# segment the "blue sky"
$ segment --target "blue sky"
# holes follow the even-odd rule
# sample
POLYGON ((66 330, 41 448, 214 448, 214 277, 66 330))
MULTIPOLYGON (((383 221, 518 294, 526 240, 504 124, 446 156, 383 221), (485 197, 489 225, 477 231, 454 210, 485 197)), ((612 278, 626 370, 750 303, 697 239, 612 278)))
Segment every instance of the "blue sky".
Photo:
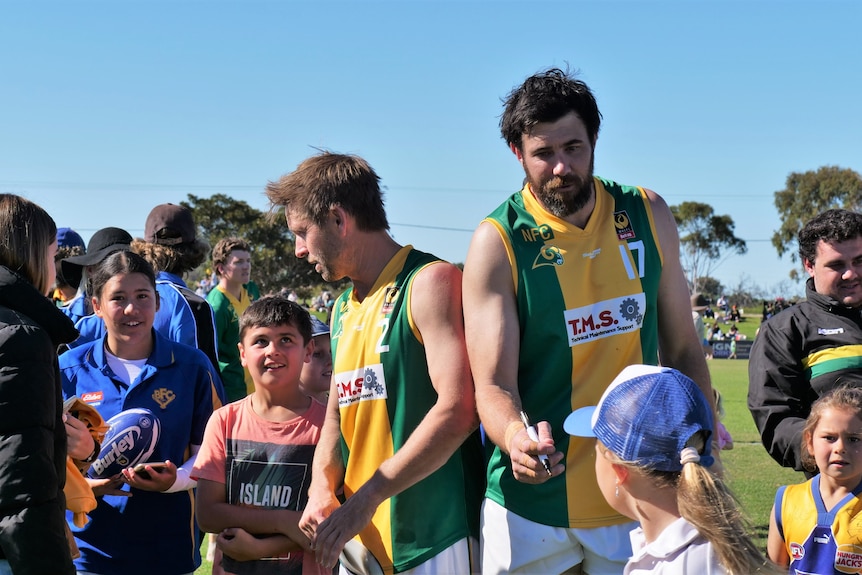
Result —
POLYGON ((730 287, 742 282, 799 292, 799 284, 780 285, 794 265, 779 258, 768 239, 780 224, 772 199, 790 173, 832 164, 862 172, 862 43, 858 41, 862 12, 861 2, 706 2, 605 1, 593 2, 403 0, 396 2, 259 1, 67 2, 0 1, 0 191, 25 195, 48 210, 60 226, 72 226, 87 239, 97 229, 113 224, 141 236, 148 211, 158 203, 223 192, 265 210, 264 185, 289 171, 318 147, 364 155, 381 175, 394 237, 457 262, 465 257, 471 233, 481 219, 521 184, 522 170, 499 136, 500 99, 527 76, 548 66, 571 66, 594 89, 604 119, 596 151, 596 173, 623 183, 650 187, 674 205, 687 200, 705 202, 734 219, 738 236, 749 242, 749 255, 727 259, 712 274, 730 287))

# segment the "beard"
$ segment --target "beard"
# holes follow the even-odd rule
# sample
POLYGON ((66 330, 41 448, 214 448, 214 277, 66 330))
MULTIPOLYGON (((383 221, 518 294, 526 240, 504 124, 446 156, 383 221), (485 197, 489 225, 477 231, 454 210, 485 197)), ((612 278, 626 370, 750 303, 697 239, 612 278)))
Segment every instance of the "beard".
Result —
POLYGON ((530 177, 528 172, 527 177, 531 188, 536 197, 549 213, 561 219, 577 212, 586 206, 592 197, 593 189, 593 164, 591 160, 589 170, 585 177, 572 173, 565 176, 556 176, 544 182, 539 182, 530 177), (564 191, 560 189, 566 186, 574 186, 574 191, 564 191))

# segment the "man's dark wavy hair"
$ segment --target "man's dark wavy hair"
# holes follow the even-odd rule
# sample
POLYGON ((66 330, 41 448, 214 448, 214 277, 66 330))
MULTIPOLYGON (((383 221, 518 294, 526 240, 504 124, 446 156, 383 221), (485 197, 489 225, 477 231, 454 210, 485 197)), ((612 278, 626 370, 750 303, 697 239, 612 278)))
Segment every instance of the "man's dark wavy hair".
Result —
POLYGON ((844 209, 830 209, 819 214, 807 222, 798 234, 798 251, 801 261, 814 264, 818 242, 822 240, 829 242, 844 242, 862 236, 862 214, 844 209))
POLYGON ((591 143, 594 147, 600 129, 601 117, 594 95, 585 83, 576 79, 568 72, 555 67, 531 76, 522 84, 511 91, 504 101, 505 108, 500 121, 501 133, 507 144, 522 151, 522 136, 531 133, 536 124, 546 122, 553 122, 574 111, 585 125, 591 143))

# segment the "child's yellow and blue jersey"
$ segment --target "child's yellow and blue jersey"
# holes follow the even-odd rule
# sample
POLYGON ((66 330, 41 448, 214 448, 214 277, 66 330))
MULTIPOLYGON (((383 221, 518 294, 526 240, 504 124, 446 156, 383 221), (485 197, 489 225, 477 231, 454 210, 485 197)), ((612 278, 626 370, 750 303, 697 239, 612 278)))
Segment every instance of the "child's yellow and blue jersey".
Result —
POLYGON ((820 474, 802 484, 783 486, 778 489, 775 500, 776 524, 790 559, 789 572, 795 574, 841 575, 862 572, 862 503, 859 498, 862 483, 831 509, 827 511, 820 494, 820 474))
MULTIPOLYGON (((406 246, 399 251, 387 265, 365 299, 360 303, 349 288, 334 304, 331 337, 334 361, 333 374, 337 386, 345 467, 344 490, 348 499, 376 472, 380 465, 400 449, 438 399, 430 379, 425 348, 410 312, 411 288, 415 274, 439 259, 406 246)), ((421 481, 382 503, 375 512, 371 522, 359 535, 361 542, 374 554, 386 573, 398 573, 417 566, 463 538, 477 535, 482 483, 481 452, 478 435, 474 433, 442 467, 421 481)))
POLYGON ((643 189, 594 178, 597 204, 584 230, 552 215, 539 204, 528 185, 497 208, 484 220, 496 226, 508 253, 517 304, 520 329, 520 349, 517 379, 523 407, 533 421, 549 421, 557 448, 565 454, 566 473, 537 486, 515 481, 508 456, 490 442, 486 497, 525 518, 541 524, 566 528, 593 528, 629 521, 610 508, 601 494, 595 478, 594 440, 569 436, 563 429, 563 421, 575 409, 596 404, 608 385, 626 365, 657 363, 658 291, 662 268, 662 257, 649 202, 643 189))

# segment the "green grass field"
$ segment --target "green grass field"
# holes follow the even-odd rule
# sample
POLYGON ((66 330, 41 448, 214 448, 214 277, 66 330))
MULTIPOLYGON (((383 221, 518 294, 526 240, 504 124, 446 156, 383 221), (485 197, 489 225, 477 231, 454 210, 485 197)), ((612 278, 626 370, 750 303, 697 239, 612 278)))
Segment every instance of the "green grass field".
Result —
MULTIPOLYGON (((727 481, 752 523, 754 533, 764 551, 770 510, 776 490, 781 485, 804 482, 803 474, 779 466, 767 453, 761 444, 753 421, 747 407, 748 361, 715 359, 708 362, 713 384, 721 392, 725 413, 724 423, 734 439, 734 449, 721 451, 721 456, 727 481)), ((738 324, 740 331, 752 339, 760 320, 751 318, 738 324)), ((206 562, 196 571, 196 575, 210 574, 211 565, 206 562)))

